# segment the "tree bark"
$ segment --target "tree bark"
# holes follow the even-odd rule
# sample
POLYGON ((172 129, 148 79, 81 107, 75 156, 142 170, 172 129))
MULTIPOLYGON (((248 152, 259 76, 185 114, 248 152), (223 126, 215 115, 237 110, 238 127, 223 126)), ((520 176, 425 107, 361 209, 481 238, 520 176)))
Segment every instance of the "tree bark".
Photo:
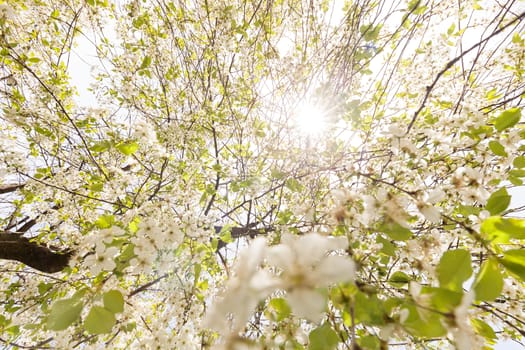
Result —
POLYGON ((42 272, 49 273, 55 273, 64 269, 68 264, 72 254, 71 251, 58 252, 54 251, 47 247, 31 241, 25 237, 17 234, 6 232, 2 232, 0 235, 0 259, 14 260, 25 264, 42 272))

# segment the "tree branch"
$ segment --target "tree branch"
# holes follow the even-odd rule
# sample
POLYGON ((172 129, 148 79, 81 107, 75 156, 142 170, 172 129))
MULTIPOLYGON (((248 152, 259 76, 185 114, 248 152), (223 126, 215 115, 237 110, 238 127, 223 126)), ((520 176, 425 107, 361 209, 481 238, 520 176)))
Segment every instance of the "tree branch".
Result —
POLYGON ((13 260, 23 263, 39 271, 49 273, 55 273, 60 271, 67 267, 73 252, 71 251, 57 252, 53 251, 47 247, 31 241, 25 237, 15 234, 7 232, 2 232, 0 235, 0 259, 13 260))
POLYGON ((429 97, 432 91, 441 77, 451 68, 462 58, 467 54, 476 48, 480 46, 513 25, 517 22, 521 21, 525 16, 525 11, 508 23, 497 30, 487 37, 481 40, 477 43, 448 62, 445 66, 441 71, 437 73, 436 77, 430 85, 426 87, 426 92, 422 102, 419 107, 415 112, 410 122, 407 127, 405 135, 409 133, 415 122, 418 116, 424 108, 429 97))
POLYGON ((26 185, 24 184, 6 184, 4 185, 0 185, 0 194, 3 194, 13 192, 20 188, 24 187, 26 185))

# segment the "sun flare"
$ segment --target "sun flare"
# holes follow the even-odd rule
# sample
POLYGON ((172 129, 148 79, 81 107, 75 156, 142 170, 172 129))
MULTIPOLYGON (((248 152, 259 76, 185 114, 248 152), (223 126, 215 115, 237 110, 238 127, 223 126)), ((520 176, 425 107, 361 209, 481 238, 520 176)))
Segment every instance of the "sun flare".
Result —
POLYGON ((326 116, 326 112, 319 107, 310 103, 304 103, 299 109, 296 115, 296 120, 297 126, 301 133, 307 136, 311 136, 318 135, 325 131, 327 125, 326 116))

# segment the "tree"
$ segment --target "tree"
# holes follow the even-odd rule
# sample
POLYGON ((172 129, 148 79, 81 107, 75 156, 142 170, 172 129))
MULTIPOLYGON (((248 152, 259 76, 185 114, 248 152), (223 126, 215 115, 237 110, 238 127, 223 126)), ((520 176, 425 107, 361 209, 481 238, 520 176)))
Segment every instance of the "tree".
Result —
POLYGON ((523 2, 515 1, 345 1, 210 1, 6 0, 0 4, 1 177, 0 256, 2 260, 0 339, 6 346, 37 348, 145 348, 382 349, 402 345, 412 348, 488 348, 500 339, 524 337, 525 223, 520 214, 523 208, 510 203, 525 178, 523 108, 525 47, 523 2), (91 71, 93 104, 79 101, 73 58, 80 42, 89 42, 98 62, 91 71), (300 125, 316 110, 323 122, 306 132, 300 125))

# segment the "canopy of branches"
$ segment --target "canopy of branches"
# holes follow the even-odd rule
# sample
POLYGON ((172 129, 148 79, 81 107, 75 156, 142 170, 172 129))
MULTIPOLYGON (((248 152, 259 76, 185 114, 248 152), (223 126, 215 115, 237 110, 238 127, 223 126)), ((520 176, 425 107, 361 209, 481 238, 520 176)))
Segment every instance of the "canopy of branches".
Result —
POLYGON ((365 0, 1 0, 0 11, 0 342, 10 348, 237 349, 344 349, 429 348, 488 349, 505 338, 522 341, 525 331, 525 223, 518 200, 525 176, 525 129, 522 122, 525 64, 525 6, 523 1, 365 0))

